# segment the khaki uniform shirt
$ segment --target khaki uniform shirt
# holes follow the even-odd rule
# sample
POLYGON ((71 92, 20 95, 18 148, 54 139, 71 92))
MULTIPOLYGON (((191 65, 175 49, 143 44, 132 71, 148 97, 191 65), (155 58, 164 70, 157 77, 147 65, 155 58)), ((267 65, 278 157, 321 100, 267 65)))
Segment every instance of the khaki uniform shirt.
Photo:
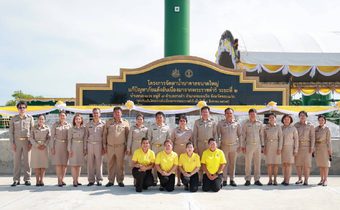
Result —
POLYGON ((241 127, 239 123, 233 120, 232 122, 227 122, 225 118, 224 120, 219 121, 219 122, 217 125, 217 131, 218 137, 220 140, 220 144, 226 146, 231 146, 235 145, 240 146, 240 142, 242 133, 241 127))
POLYGON ((127 148, 131 151, 132 147, 132 143, 136 144, 141 145, 141 142, 142 138, 147 137, 148 137, 148 129, 147 127, 143 125, 139 128, 135 125, 133 125, 130 130, 128 136, 127 148))
POLYGON ((297 129, 292 125, 287 126, 289 127, 282 126, 283 142, 283 146, 294 146, 294 152, 296 153, 298 152, 299 144, 298 134, 297 129))
POLYGON ((217 126, 216 122, 212 119, 209 119, 205 121, 202 118, 195 121, 193 131, 193 137, 192 137, 195 148, 200 143, 205 143, 207 144, 209 139, 212 138, 213 138, 217 141, 218 141, 217 137, 217 126))
POLYGON ((40 127, 37 125, 35 125, 32 130, 30 136, 30 141, 33 146, 37 146, 41 145, 48 146, 51 136, 50 128, 46 125, 44 125, 41 127, 40 127))
POLYGON ((9 137, 10 141, 13 145, 14 143, 22 138, 26 138, 28 141, 28 139, 30 136, 31 130, 33 129, 34 123, 33 117, 27 114, 25 114, 22 119, 19 115, 14 116, 10 121, 9 133, 9 137))
MULTIPOLYGON (((105 124, 105 122, 101 120, 98 121, 100 122, 95 123, 92 121, 88 122, 86 126, 86 135, 85 140, 86 145, 88 144, 86 143, 95 144, 99 144, 103 145, 103 139, 105 124)), ((87 149, 87 146, 86 147, 87 149)))
POLYGON ((168 125, 164 124, 163 124, 160 126, 159 126, 156 124, 152 124, 148 130, 148 137, 149 139, 151 144, 163 145, 164 141, 168 139, 170 139, 171 135, 170 133, 170 129, 168 125))
POLYGON ((249 121, 251 120, 247 120, 242 126, 242 130, 241 147, 245 147, 248 145, 257 145, 264 146, 263 133, 263 125, 261 121, 257 120, 254 122, 249 121))
POLYGON ((272 144, 274 143, 278 145, 278 149, 281 150, 282 150, 283 143, 283 139, 281 126, 280 126, 276 124, 273 126, 272 126, 269 124, 268 124, 264 126, 264 145, 267 146, 268 144, 272 144))
POLYGON ((306 124, 300 124, 302 123, 298 122, 293 126, 295 126, 298 132, 299 140, 299 147, 309 147, 312 149, 314 149, 315 143, 315 129, 313 125, 309 122, 304 123, 306 124))
POLYGON ((122 119, 118 122, 113 119, 111 119, 106 122, 104 130, 104 148, 107 148, 107 144, 111 146, 125 144, 126 146, 129 130, 130 128, 128 120, 122 119))

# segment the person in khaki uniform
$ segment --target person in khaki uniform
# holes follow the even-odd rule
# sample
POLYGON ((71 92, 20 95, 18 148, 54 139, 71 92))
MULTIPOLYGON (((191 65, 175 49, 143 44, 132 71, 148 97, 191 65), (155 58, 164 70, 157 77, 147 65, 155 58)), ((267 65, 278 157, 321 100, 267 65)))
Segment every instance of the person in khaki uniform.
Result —
POLYGON ((283 127, 282 125, 283 145, 281 154, 282 164, 282 168, 284 179, 282 183, 281 184, 288 187, 290 179, 291 175, 291 165, 294 164, 294 158, 296 155, 298 151, 299 142, 298 137, 297 129, 292 125, 293 121, 292 117, 290 115, 286 114, 282 117, 281 123, 282 121, 283 127))
POLYGON ((20 101, 17 105, 18 113, 20 114, 14 116, 10 121, 9 134, 10 141, 12 144, 12 148, 14 156, 14 167, 13 184, 10 186, 15 186, 20 184, 21 163, 21 159, 23 158, 24 180, 26 186, 31 185, 30 178, 31 174, 30 165, 30 155, 31 157, 30 151, 32 146, 29 141, 30 133, 34 125, 34 121, 32 116, 26 114, 27 104, 26 102, 20 101))
MULTIPOLYGON (((136 150, 140 147, 142 139, 144 138, 148 138, 148 129, 144 124, 144 116, 140 113, 139 112, 136 116, 136 124, 132 126, 131 127, 129 132, 127 145, 127 149, 126 151, 127 155, 132 156, 136 150)), ((131 158, 128 159, 131 160, 131 158)))
POLYGON ((76 114, 73 119, 73 127, 68 130, 68 146, 69 160, 69 164, 71 167, 71 172, 73 179, 73 186, 76 187, 80 185, 79 180, 78 180, 81 172, 81 168, 84 164, 85 158, 86 152, 85 154, 86 145, 84 141, 86 132, 85 126, 84 128, 83 123, 83 118, 80 114, 76 114))
POLYGON ((234 116, 234 110, 231 108, 226 108, 225 111, 225 119, 218 122, 217 127, 217 133, 220 140, 220 147, 226 157, 228 166, 224 168, 223 177, 223 186, 227 186, 227 179, 228 175, 227 172, 229 173, 230 185, 236 187, 237 185, 234 180, 235 174, 235 169, 237 157, 237 154, 240 150, 240 141, 242 133, 241 132, 241 127, 239 123, 235 121, 234 116))
POLYGON ((252 161, 254 160, 254 175, 255 185, 262 186, 262 183, 259 181, 261 172, 261 152, 263 152, 264 145, 263 136, 263 127, 262 122, 256 119, 257 112, 256 109, 250 109, 248 112, 249 116, 249 120, 246 121, 242 126, 242 132, 241 145, 243 153, 245 153, 245 174, 246 174, 245 178, 246 182, 245 181, 245 186, 250 186, 252 161))
POLYGON ((94 108, 92 111, 93 116, 93 120, 87 123, 86 127, 85 148, 85 152, 87 155, 87 162, 88 182, 89 182, 87 186, 92 186, 96 181, 98 186, 102 186, 103 176, 102 170, 104 150, 103 143, 103 138, 104 132, 105 122, 101 120, 100 116, 101 112, 99 108, 94 108))
POLYGON ((51 148, 52 160, 52 164, 56 166, 56 173, 58 180, 58 186, 61 187, 67 184, 63 181, 66 174, 67 167, 68 161, 68 154, 67 147, 68 135, 68 131, 71 127, 71 123, 70 125, 66 120, 66 112, 64 111, 60 111, 59 116, 59 121, 53 124, 51 131, 51 148))
POLYGON ((265 125, 264 128, 264 154, 266 157, 266 162, 269 179, 268 185, 278 185, 277 181, 278 169, 280 163, 281 165, 281 154, 283 139, 282 134, 282 130, 280 125, 276 124, 276 115, 273 113, 269 113, 268 117, 269 119, 269 124, 265 125), (274 181, 272 178, 274 175, 274 181))
POLYGON ((318 115, 319 126, 315 128, 315 152, 316 164, 320 169, 320 173, 321 179, 318 185, 327 186, 328 171, 329 171, 331 157, 332 153, 331 134, 329 127, 327 127, 326 122, 326 117, 322 115, 320 115, 319 117, 318 115))
MULTIPOLYGON (((165 149, 163 146, 165 141, 171 137, 170 130, 169 126, 164 123, 165 121, 165 114, 162 112, 157 112, 155 115, 155 123, 151 125, 149 129, 148 130, 148 137, 150 141, 151 145, 151 149, 155 152, 153 153, 157 154, 165 149)), ((155 168, 153 171, 154 182, 154 186, 156 186, 158 181, 157 176, 157 171, 155 168)))
POLYGON ((51 135, 50 130, 50 128, 46 125, 45 124, 45 116, 43 115, 39 115, 38 118, 38 125, 34 126, 31 132, 30 139, 31 145, 32 143, 31 162, 31 168, 33 168, 35 172, 36 178, 36 186, 44 186, 43 178, 44 178, 46 170, 48 167, 48 149, 47 147, 49 143, 51 135))
POLYGON ((114 107, 113 112, 113 119, 108 120, 105 125, 104 132, 104 149, 107 154, 108 164, 108 177, 109 181, 106 185, 106 187, 114 186, 115 177, 120 187, 124 187, 124 159, 126 150, 126 146, 129 130, 130 128, 128 120, 122 119, 122 107, 114 107))
MULTIPOLYGON (((201 158, 203 151, 204 151, 209 148, 208 141, 211 138, 215 138, 213 139, 217 140, 217 125, 215 121, 211 118, 210 117, 210 108, 207 106, 205 106, 201 108, 201 118, 195 121, 193 129, 193 133, 192 140, 194 144, 195 149, 201 158)), ((202 181, 202 168, 199 172, 199 185, 201 185, 202 181)))
POLYGON ((300 121, 295 124, 295 126, 298 132, 299 140, 299 148, 295 160, 296 169, 298 177, 298 181, 295 183, 298 184, 308 185, 308 180, 310 173, 310 169, 312 165, 312 154, 314 150, 315 142, 315 130, 313 125, 309 122, 307 122, 307 116, 308 118, 307 112, 303 111, 299 111, 299 117, 300 121), (302 172, 304 175, 304 183, 302 180, 302 172))
MULTIPOLYGON (((174 153, 175 151, 178 155, 179 156, 184 153, 186 153, 186 144, 191 141, 192 134, 192 130, 191 129, 187 127, 187 118, 185 115, 181 115, 179 118, 179 125, 177 128, 173 129, 171 136, 171 139, 174 144, 174 153)), ((178 166, 177 175, 177 186, 181 186, 181 181, 180 175, 181 173, 179 168, 178 166)))

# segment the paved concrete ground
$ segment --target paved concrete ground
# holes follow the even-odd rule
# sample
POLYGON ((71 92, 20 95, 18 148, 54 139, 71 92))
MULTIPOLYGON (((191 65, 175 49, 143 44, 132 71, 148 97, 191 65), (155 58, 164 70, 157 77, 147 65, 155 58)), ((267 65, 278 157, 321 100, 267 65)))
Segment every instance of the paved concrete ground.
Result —
MULTIPOLYGON (((235 188, 230 186, 224 187, 220 192, 214 193, 206 193, 201 191, 194 193, 190 193, 183 190, 183 187, 176 187, 175 191, 170 193, 158 191, 158 187, 154 187, 142 193, 136 193, 132 184, 132 179, 129 175, 125 180, 126 187, 122 188, 115 186, 110 188, 93 186, 92 187, 82 186, 75 188, 70 185, 60 188, 56 186, 56 178, 51 176, 46 178, 44 187, 29 186, 29 187, 21 185, 16 187, 9 187, 12 182, 11 177, 3 175, 0 179, 0 209, 13 209, 17 210, 22 209, 60 209, 64 210, 73 209, 90 210, 99 209, 120 209, 141 209, 156 210, 205 209, 215 210, 218 209, 242 209, 246 210, 255 209, 263 210, 272 209, 279 210, 318 209, 340 209, 340 177, 330 177, 328 187, 317 186, 319 179, 318 177, 312 177, 310 181, 310 186, 301 186, 291 185, 287 187, 283 186, 267 186, 259 187, 252 185, 249 187, 241 186, 244 182, 243 177, 237 177, 235 181, 240 185, 235 188)), ((80 180, 83 184, 87 184, 87 179, 83 176, 80 180)), ((72 182, 71 177, 66 177, 66 183, 71 184, 72 182)), ((262 183, 267 183, 268 178, 262 178, 262 183)), ((295 176, 292 181, 296 180, 295 176)), ((34 179, 32 184, 35 184, 34 179)))

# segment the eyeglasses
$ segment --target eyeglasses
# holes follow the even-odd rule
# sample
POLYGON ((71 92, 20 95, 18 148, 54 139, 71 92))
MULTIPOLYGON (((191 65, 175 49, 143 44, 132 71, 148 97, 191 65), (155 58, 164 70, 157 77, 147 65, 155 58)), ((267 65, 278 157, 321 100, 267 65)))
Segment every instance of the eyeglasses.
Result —
POLYGON ((23 106, 21 106, 19 107, 17 108, 21 110, 23 109, 25 109, 27 108, 23 106))

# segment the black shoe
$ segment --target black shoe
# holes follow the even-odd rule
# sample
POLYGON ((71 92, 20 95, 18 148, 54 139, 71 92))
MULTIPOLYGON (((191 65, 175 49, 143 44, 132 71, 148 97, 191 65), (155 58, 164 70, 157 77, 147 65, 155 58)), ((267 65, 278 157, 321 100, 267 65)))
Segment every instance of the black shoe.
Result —
POLYGON ((61 184, 58 184, 58 187, 63 187, 65 185, 61 184))
POLYGON ((42 182, 41 181, 40 186, 44 186, 44 183, 42 182))
POLYGON ((282 185, 287 186, 290 184, 285 182, 283 182, 285 183, 282 185))
POLYGON ((157 186, 157 183, 155 181, 152 186, 157 186))
POLYGON ((304 186, 308 186, 308 182, 305 181, 303 184, 304 186))
POLYGON ((227 186, 227 181, 223 181, 222 185, 225 186, 227 186))
POLYGON ((94 182, 90 182, 86 185, 89 186, 93 186, 94 184, 94 182))
POLYGON ((237 185, 234 180, 231 180, 230 183, 231 186, 236 187, 237 185))
POLYGON ((119 187, 124 187, 125 186, 123 182, 119 183, 118 184, 119 187))
POLYGON ((40 185, 40 183, 36 183, 36 187, 39 187, 40 185))
POLYGON ((81 183, 77 182, 77 184, 78 186, 83 185, 81 183))
POLYGON ((164 191, 164 189, 165 188, 161 187, 160 186, 159 191, 164 191))
POLYGON ((277 181, 274 181, 273 185, 276 186, 278 185, 277 181))
POLYGON ((285 181, 283 181, 282 180, 281 185, 284 185, 285 183, 285 181))
POLYGON ((19 181, 14 181, 12 185, 11 186, 13 187, 21 184, 20 183, 19 181))
POLYGON ((67 184, 64 182, 62 182, 62 185, 65 186, 67 184))
POLYGON ((112 182, 109 182, 104 186, 109 187, 110 187, 114 185, 112 182))
POLYGON ((249 186, 251 184, 250 181, 246 181, 244 185, 247 186, 249 186))
POLYGON ((254 185, 260 186, 264 186, 263 185, 260 181, 255 181, 254 185))
POLYGON ((136 187, 136 192, 140 192, 138 193, 142 192, 142 189, 137 189, 136 187))
POLYGON ((31 186, 31 182, 29 181, 25 181, 25 185, 27 186, 31 186))
POLYGON ((102 182, 98 181, 100 182, 97 182, 97 186, 102 186, 102 182))
POLYGON ((185 184, 184 186, 184 190, 188 191, 189 189, 189 188, 188 184, 185 184))
MULTIPOLYGON (((269 181, 267 185, 273 185, 272 181, 269 181)), ((254 182, 254 184, 255 184, 255 183, 254 182)))
POLYGON ((299 180, 294 184, 298 185, 303 183, 303 181, 301 180, 299 180))
POLYGON ((78 184, 73 184, 74 187, 78 187, 78 184))

